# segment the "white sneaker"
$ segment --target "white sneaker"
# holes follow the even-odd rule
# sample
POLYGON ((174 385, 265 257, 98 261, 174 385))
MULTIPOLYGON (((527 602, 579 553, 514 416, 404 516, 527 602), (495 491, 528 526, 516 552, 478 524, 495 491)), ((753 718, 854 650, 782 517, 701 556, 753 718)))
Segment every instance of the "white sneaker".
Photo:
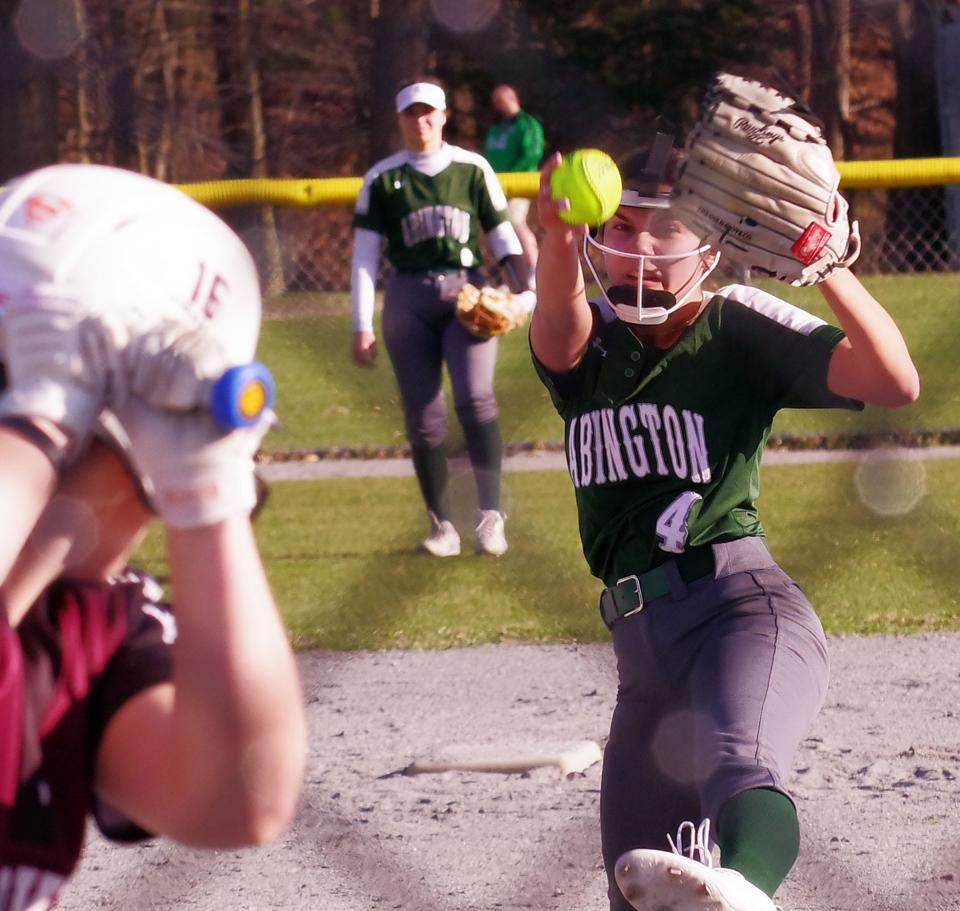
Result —
POLYGON ((431 524, 429 535, 420 544, 420 549, 434 556, 441 557, 447 557, 459 555, 461 551, 460 537, 453 524, 448 520, 441 520, 432 512, 428 512, 431 524))
POLYGON ((659 911, 778 911, 777 907, 769 897, 735 870, 714 866, 709 847, 709 820, 704 820, 698 830, 691 821, 683 823, 678 830, 676 843, 668 837, 672 851, 637 849, 625 853, 617 861, 614 872, 618 887, 632 907, 641 911, 652 909, 659 911), (690 842, 686 853, 681 849, 684 832, 689 834, 690 842))
POLYGON ((478 514, 478 522, 475 532, 475 549, 478 554, 485 554, 497 556, 502 555, 508 548, 504 530, 506 515, 496 510, 480 510, 478 514))

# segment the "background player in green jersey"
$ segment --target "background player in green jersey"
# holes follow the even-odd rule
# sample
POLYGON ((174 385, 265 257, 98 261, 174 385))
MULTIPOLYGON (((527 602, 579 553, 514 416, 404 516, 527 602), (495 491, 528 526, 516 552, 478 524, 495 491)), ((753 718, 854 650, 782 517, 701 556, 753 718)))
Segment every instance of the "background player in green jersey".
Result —
POLYGON ((405 149, 375 164, 365 176, 354 213, 354 247, 351 286, 353 303, 353 358, 360 366, 372 366, 377 351, 373 327, 374 293, 382 241, 386 239, 386 254, 394 270, 386 286, 383 316, 384 338, 398 382, 415 472, 428 510, 431 530, 420 546, 430 554, 443 557, 460 554, 460 537, 452 522, 444 441, 447 433, 446 405, 442 385, 442 365, 446 361, 452 381, 455 405, 477 484, 479 511, 474 541, 478 552, 500 556, 507 548, 500 499, 502 445, 493 383, 498 339, 480 339, 470 334, 455 317, 456 293, 466 281, 483 285, 479 239, 482 231, 494 256, 501 264, 513 292, 528 292, 531 278, 516 233, 508 218, 507 201, 495 173, 483 156, 444 142, 442 132, 447 116, 444 90, 434 82, 422 81, 403 86, 397 96, 396 106, 405 149))
MULTIPOLYGON (((521 172, 538 170, 544 154, 544 135, 541 123, 532 115, 521 108, 517 92, 512 86, 504 84, 496 86, 491 94, 491 104, 498 115, 498 120, 489 127, 485 135, 483 154, 497 173, 521 172)), ((535 268, 537 255, 537 239, 527 222, 531 200, 521 197, 516 197, 509 200, 510 217, 519 237, 526 258, 531 268, 535 268)))
POLYGON ((917 399, 920 381, 903 339, 891 317, 848 270, 837 270, 818 286, 841 326, 837 328, 768 294, 738 285, 707 293, 702 282, 719 257, 671 213, 669 197, 680 154, 659 137, 648 152, 625 164, 622 204, 597 237, 605 273, 600 300, 588 301, 579 253, 580 232, 559 219, 548 182, 559 155, 543 168, 538 211, 544 230, 538 267, 538 304, 529 329, 535 365, 565 423, 568 468, 575 488, 583 550, 593 573, 605 582, 600 608, 612 635, 621 680, 604 761, 601 795, 602 844, 612 910, 647 907, 702 908, 773 911, 772 895, 797 858, 799 840, 798 816, 784 786, 794 753, 824 701, 828 675, 825 638, 818 618, 797 585, 778 567, 768 552, 756 508, 760 457, 775 413, 781 407, 895 407, 917 399), (719 844, 722 867, 710 867, 711 842, 719 844), (674 852, 660 850, 675 831, 674 852))

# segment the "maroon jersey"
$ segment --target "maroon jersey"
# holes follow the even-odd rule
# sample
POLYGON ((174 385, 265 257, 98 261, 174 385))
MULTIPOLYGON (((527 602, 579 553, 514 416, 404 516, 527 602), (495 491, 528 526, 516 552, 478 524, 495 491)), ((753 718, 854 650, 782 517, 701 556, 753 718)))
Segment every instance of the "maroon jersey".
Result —
POLYGON ((0 911, 40 911, 49 907, 80 857, 87 814, 93 812, 106 836, 123 840, 144 835, 136 826, 98 802, 92 789, 97 750, 108 721, 125 702, 145 688, 172 678, 170 646, 176 635, 173 617, 158 601, 160 587, 147 577, 130 572, 110 584, 60 581, 51 586, 14 631, 0 609, 0 911))

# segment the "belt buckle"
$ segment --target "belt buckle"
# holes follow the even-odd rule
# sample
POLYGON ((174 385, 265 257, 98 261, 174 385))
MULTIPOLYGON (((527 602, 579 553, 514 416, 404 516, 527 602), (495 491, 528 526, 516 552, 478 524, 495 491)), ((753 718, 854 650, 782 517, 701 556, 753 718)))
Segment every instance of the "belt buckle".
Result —
POLYGON ((640 612, 645 608, 639 577, 635 574, 630 574, 617 580, 617 586, 625 582, 632 581, 636 590, 636 595, 638 603, 637 607, 621 615, 622 619, 628 617, 640 612))
POLYGON ((464 273, 458 271, 456 272, 440 273, 434 278, 434 283, 438 289, 440 299, 443 301, 451 302, 456 300, 461 289, 467 282, 467 279, 464 273))

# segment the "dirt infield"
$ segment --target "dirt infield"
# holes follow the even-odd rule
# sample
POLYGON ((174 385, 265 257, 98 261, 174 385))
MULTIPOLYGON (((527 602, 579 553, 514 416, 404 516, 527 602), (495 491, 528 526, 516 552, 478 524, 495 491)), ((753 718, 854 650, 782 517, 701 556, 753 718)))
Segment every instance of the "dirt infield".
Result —
MULTIPOLYGON (((565 646, 493 646, 438 652, 304 653, 300 661, 311 722, 312 746, 300 811, 290 832, 269 847, 241 852, 198 853, 158 840, 133 848, 116 848, 93 836, 80 872, 60 903, 61 911, 97 908, 130 911, 267 909, 457 911, 536 909, 544 911, 603 911, 605 882, 599 864, 598 810, 599 764, 570 781, 547 767, 521 776, 458 771, 412 777, 392 774, 421 756, 547 753, 586 738, 603 740, 615 693, 615 673, 609 644, 565 646)), ((960 907, 960 634, 932 634, 913 637, 835 637, 831 639, 833 677, 826 707, 798 756, 792 783, 805 834, 800 861, 777 897, 785 911, 930 911, 960 907)))

